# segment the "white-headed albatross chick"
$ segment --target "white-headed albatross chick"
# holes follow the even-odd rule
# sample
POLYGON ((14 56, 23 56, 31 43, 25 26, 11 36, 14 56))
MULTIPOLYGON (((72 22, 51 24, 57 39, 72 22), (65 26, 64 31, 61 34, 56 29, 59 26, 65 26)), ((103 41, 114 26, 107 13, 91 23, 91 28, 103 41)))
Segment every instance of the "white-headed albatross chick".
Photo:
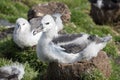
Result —
POLYGON ((19 18, 16 20, 16 24, 13 34, 13 39, 16 44, 20 47, 22 48, 27 47, 31 47, 36 45, 37 44, 42 32, 40 32, 35 35, 33 35, 34 30, 32 30, 31 26, 27 20, 23 18, 19 18))
MULTIPOLYGON (((100 43, 97 43, 98 40, 93 40, 93 42, 92 42, 82 51, 76 53, 76 54, 65 52, 65 48, 63 48, 60 46, 56 44, 55 45, 53 41, 52 41, 54 38, 57 32, 55 28, 56 27, 57 27, 55 22, 53 18, 49 15, 45 15, 41 21, 41 25, 44 27, 40 28, 44 31, 43 32, 37 46, 37 54, 38 58, 42 60, 43 61, 51 62, 54 61, 58 61, 60 63, 71 63, 82 60, 82 59, 86 59, 88 60, 97 55, 95 54, 106 46, 105 45, 107 42, 108 41, 111 39, 111 36, 107 36, 107 37, 99 39, 102 40, 98 42, 100 43), (90 49, 90 53, 89 51, 90 49)), ((82 42, 77 42, 78 44, 82 42)))
POLYGON ((21 80, 23 77, 25 73, 24 68, 25 67, 21 64, 15 63, 15 64, 3 66, 4 67, 0 67, 0 80, 21 80))

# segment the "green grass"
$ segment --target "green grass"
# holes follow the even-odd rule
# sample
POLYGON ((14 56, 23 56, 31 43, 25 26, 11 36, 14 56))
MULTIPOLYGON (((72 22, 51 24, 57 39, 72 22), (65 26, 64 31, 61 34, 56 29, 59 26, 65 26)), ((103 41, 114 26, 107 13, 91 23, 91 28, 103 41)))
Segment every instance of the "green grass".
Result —
POLYGON ((85 72, 80 76, 82 80, 107 80, 101 72, 97 69, 92 69, 94 70, 90 71, 89 70, 85 72))
POLYGON ((112 73, 109 79, 110 80, 119 80, 120 78, 120 72, 119 74, 120 70, 120 65, 115 63, 115 61, 111 60, 112 69, 112 73))
POLYGON ((25 17, 26 19, 27 15, 28 14, 26 14, 29 8, 27 8, 29 7, 23 4, 24 3, 15 2, 8 0, 1 0, 0 3, 0 18, 3 18, 10 21, 11 22, 15 22, 15 20, 19 17, 25 17))
POLYGON ((1 57, 4 57, 8 59, 12 59, 13 61, 17 61, 23 63, 24 63, 28 62, 31 66, 32 67, 36 70, 40 71, 44 71, 44 68, 47 67, 46 64, 43 63, 37 58, 35 49, 29 48, 25 50, 23 50, 18 47, 17 46, 13 41, 11 37, 7 37, 9 38, 6 38, 0 41, 0 53, 1 57))
MULTIPOLYGON (((120 76, 120 66, 115 63, 114 62, 114 58, 117 58, 118 55, 117 50, 118 52, 118 47, 120 47, 115 44, 116 41, 120 42, 120 35, 118 32, 119 35, 116 35, 115 32, 113 32, 112 26, 104 25, 100 26, 95 24, 92 19, 89 15, 90 5, 88 1, 89 0, 40 0, 42 1, 36 0, 22 0, 20 3, 19 1, 13 2, 13 0, 0 0, 0 19, 5 19, 10 21, 11 22, 15 23, 16 19, 20 17, 28 18, 27 17, 27 13, 30 8, 34 5, 39 3, 51 1, 58 1, 63 2, 69 6, 71 13, 71 23, 66 24, 64 30, 69 33, 78 33, 83 32, 91 34, 95 34, 100 36, 104 36, 109 34, 113 36, 113 40, 107 44, 107 45, 104 49, 108 55, 112 57, 111 62, 113 72, 109 80, 118 80, 120 79, 119 74, 120 76), (76 26, 77 27, 72 27, 72 26, 76 26)), ((22 49, 18 48, 16 44, 13 42, 12 37, 8 37, 0 41, 0 66, 7 65, 5 64, 10 64, 17 61, 27 66, 25 68, 26 72, 25 76, 23 80, 38 80, 37 78, 39 77, 38 74, 41 75, 46 71, 47 65, 48 64, 43 63, 36 57, 36 53, 35 49, 30 48, 26 49, 22 49)), ((95 71, 95 74, 87 76, 86 75, 86 80, 100 80, 98 79, 104 80, 104 78, 101 79, 101 74, 99 74, 99 71, 95 71), (97 76, 99 77, 96 77, 97 76)), ((0 32, 5 30, 5 28, 1 27, 0 28, 0 32)))

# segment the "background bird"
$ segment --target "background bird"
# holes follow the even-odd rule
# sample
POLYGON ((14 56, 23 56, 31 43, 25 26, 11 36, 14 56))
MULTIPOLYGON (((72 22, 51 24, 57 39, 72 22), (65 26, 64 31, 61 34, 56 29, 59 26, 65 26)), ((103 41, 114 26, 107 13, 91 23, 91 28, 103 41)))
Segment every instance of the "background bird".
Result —
POLYGON ((118 0, 89 0, 92 4, 100 9, 109 10, 117 9, 120 8, 120 1, 118 0))
POLYGON ((22 18, 18 18, 16 21, 16 25, 14 29, 13 35, 13 39, 16 44, 21 48, 27 47, 31 47, 37 44, 40 37, 41 36, 41 32, 40 32, 35 35, 33 35, 33 31, 35 30, 33 30, 31 25, 30 24, 26 19, 22 18))

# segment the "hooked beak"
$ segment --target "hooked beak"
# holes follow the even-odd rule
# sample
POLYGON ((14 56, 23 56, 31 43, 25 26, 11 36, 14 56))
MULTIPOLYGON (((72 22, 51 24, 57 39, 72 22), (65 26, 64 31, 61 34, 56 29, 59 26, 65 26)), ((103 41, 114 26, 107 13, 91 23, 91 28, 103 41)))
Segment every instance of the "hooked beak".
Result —
POLYGON ((39 27, 38 25, 38 27, 34 29, 33 34, 34 35, 35 35, 43 30, 43 25, 41 23, 39 27))
POLYGON ((16 23, 15 34, 20 32, 21 29, 20 24, 16 23))
POLYGON ((17 23, 16 26, 18 26, 19 29, 20 25, 20 24, 17 23))

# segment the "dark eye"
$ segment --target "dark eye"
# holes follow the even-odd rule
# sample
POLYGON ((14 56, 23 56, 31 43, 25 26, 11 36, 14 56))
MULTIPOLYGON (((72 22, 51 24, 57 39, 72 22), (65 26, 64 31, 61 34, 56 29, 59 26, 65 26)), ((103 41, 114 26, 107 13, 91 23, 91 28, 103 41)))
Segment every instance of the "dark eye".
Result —
POLYGON ((48 25, 50 23, 48 22, 44 24, 48 25))
POLYGON ((96 36, 94 35, 90 35, 88 38, 88 40, 90 40, 94 41, 96 38, 96 36))
POLYGON ((25 25, 25 23, 22 24, 25 25))

